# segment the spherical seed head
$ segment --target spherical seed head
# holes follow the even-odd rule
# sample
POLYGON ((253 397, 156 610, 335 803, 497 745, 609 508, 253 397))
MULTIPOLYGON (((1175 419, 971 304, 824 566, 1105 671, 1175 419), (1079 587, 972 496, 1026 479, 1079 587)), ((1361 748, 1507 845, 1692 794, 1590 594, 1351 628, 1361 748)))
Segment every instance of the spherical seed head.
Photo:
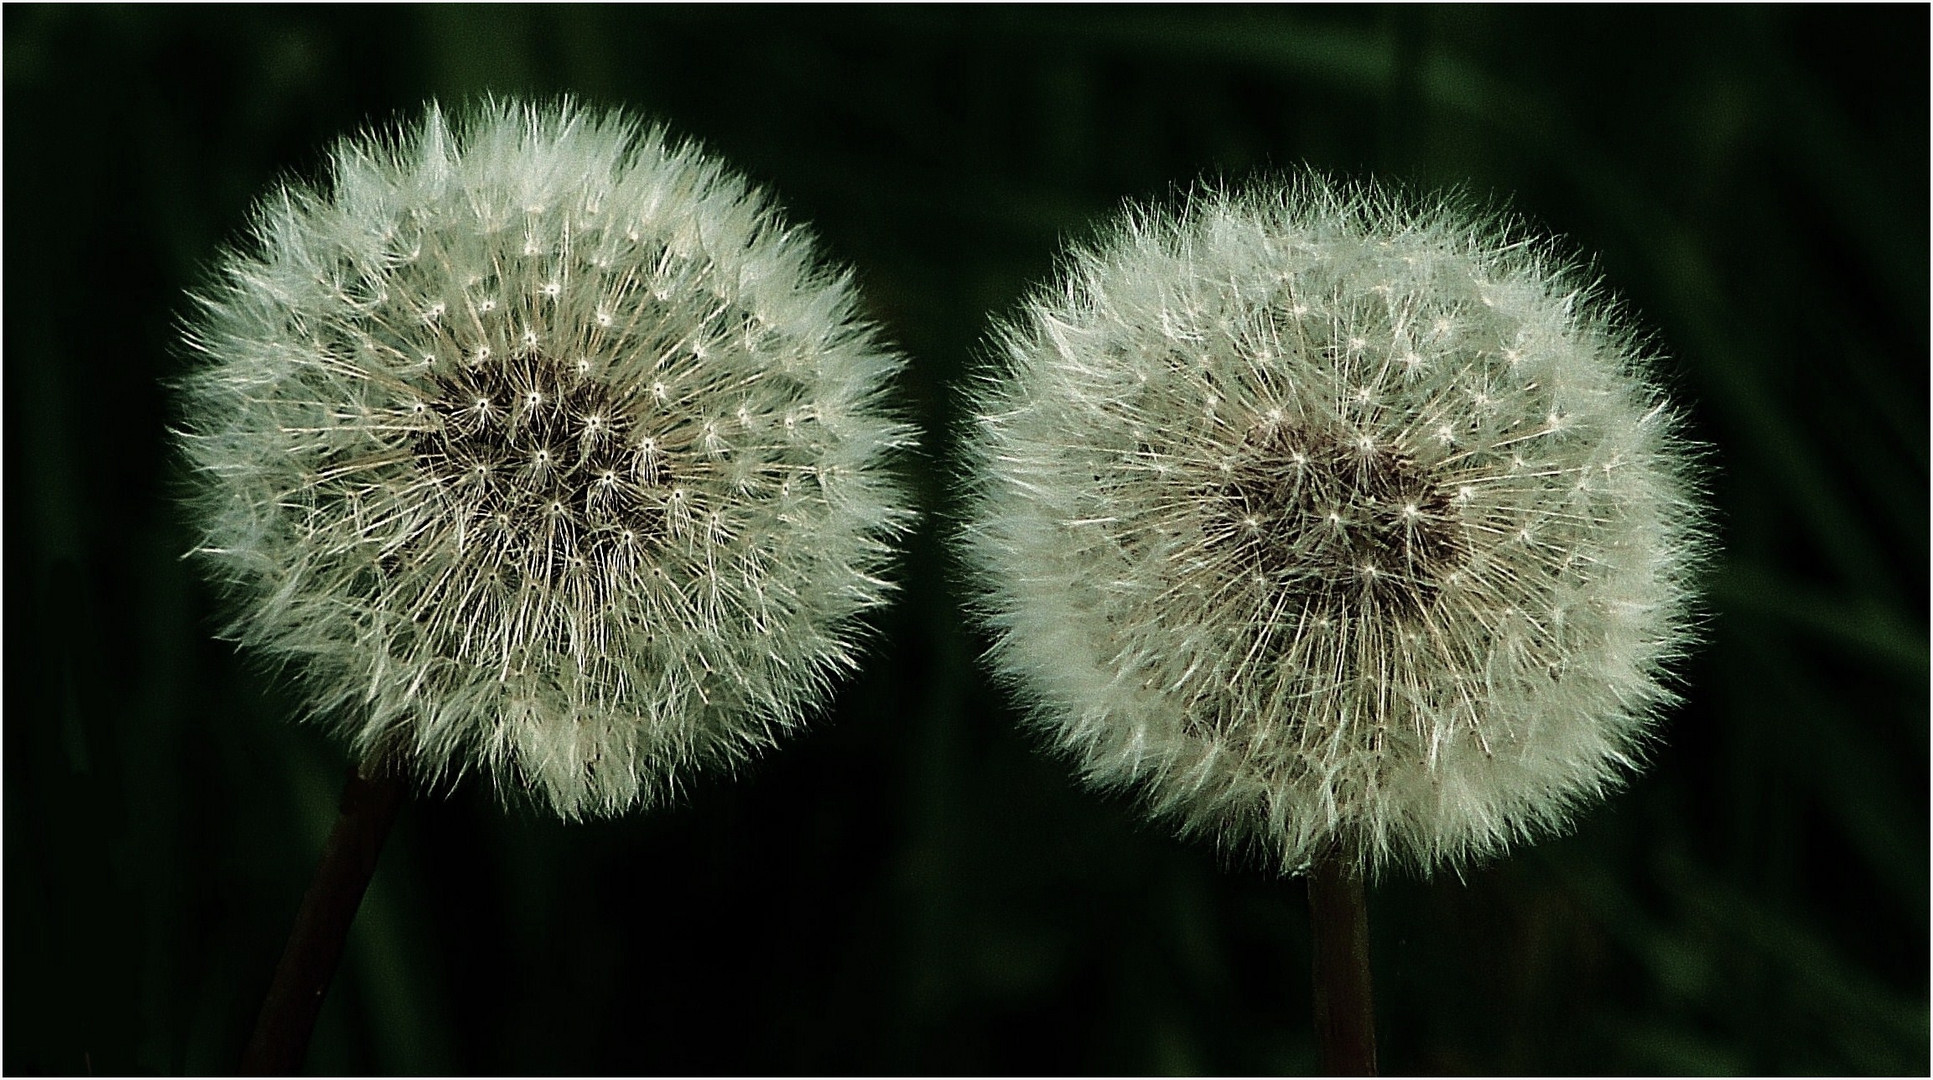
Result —
POLYGON ((857 321, 849 279, 821 269, 808 239, 782 223, 763 196, 693 148, 673 145, 623 115, 495 103, 452 123, 438 108, 398 138, 345 140, 324 187, 278 190, 259 207, 251 249, 226 256, 188 336, 203 361, 184 386, 184 448, 200 479, 194 498, 206 564, 236 601, 235 633, 259 654, 294 666, 313 691, 315 712, 346 731, 359 754, 380 754, 432 780, 479 768, 505 787, 528 789, 565 817, 614 812, 669 796, 694 769, 737 764, 803 720, 855 656, 858 616, 882 603, 891 541, 909 522, 906 496, 883 467, 910 432, 881 409, 882 386, 901 362, 857 321))
POLYGON ((1198 196, 1179 217, 1136 212, 1103 243, 1074 252, 1062 284, 1037 296, 999 335, 1007 366, 977 400, 976 499, 964 540, 984 583, 979 605, 997 634, 992 660, 1034 706, 1038 722, 1097 787, 1136 789, 1156 814, 1297 871, 1328 850, 1365 868, 1454 866, 1556 828, 1632 770, 1659 708, 1671 699, 1664 668, 1689 644, 1691 581, 1704 547, 1692 449, 1643 370, 1647 362, 1613 305, 1498 219, 1307 178, 1290 188, 1198 196))

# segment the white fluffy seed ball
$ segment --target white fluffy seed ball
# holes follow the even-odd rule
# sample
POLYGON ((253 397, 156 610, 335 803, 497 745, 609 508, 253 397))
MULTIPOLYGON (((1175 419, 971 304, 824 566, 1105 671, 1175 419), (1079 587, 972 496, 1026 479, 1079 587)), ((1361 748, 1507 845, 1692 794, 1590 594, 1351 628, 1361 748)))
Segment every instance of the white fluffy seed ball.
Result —
POLYGON ((782 222, 765 197, 706 156, 620 114, 494 103, 453 121, 438 109, 400 135, 344 140, 324 185, 277 190, 259 207, 250 244, 224 257, 187 335, 201 362, 184 384, 182 445, 199 478, 193 501, 207 567, 233 598, 236 636, 259 655, 290 665, 312 690, 315 714, 346 732, 358 755, 378 755, 433 781, 479 769, 504 788, 528 790, 567 819, 662 801, 696 769, 734 766, 802 722, 855 659, 859 616, 883 603, 892 542, 911 522, 907 496, 885 467, 911 433, 882 408, 882 387, 902 362, 858 321, 849 277, 823 269, 808 238, 782 222))
POLYGON ((975 497, 965 540, 982 585, 979 605, 997 637, 991 659, 1093 786, 1135 790, 1153 813, 1296 873, 1327 852, 1364 868, 1455 866, 1560 827, 1634 769, 1660 707, 1672 700, 1665 669, 1691 641, 1692 580, 1705 548, 1693 450, 1645 370, 1648 361, 1613 304, 1498 218, 1306 177, 1291 187, 1198 196, 1179 217, 1137 211, 1100 244, 1074 251, 1060 284, 1039 293, 999 335, 1006 366, 976 398, 975 497))

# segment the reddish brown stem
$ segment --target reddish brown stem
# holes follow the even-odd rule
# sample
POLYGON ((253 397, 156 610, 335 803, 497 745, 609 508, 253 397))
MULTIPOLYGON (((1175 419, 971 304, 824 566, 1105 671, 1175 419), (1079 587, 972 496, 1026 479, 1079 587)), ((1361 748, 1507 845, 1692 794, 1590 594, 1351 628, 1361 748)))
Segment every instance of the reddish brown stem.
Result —
POLYGON ((339 801, 339 814, 325 845, 313 880, 303 900, 240 1066, 245 1075, 291 1075, 301 1070, 322 1002, 341 958, 347 936, 404 795, 404 784, 380 767, 352 769, 339 801))
POLYGON ((1309 876, 1308 885, 1314 943, 1313 984, 1315 1021, 1325 1073, 1340 1076, 1375 1076, 1377 1064, 1364 882, 1358 869, 1331 854, 1318 858, 1309 876))

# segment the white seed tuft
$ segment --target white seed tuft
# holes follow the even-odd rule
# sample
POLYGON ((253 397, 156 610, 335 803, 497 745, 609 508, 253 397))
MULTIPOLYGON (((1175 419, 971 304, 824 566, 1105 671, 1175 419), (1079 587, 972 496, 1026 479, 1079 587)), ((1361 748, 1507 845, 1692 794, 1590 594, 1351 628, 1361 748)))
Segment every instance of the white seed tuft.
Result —
POLYGON ((292 666, 313 692, 314 713, 347 734, 359 755, 382 755, 433 782, 478 770, 575 818, 666 800, 698 769, 728 768, 768 746, 824 702, 834 676, 855 664, 861 615, 884 602, 893 540, 911 524, 907 497, 886 466, 912 435, 882 407, 883 385, 902 363, 859 321, 848 278, 822 268, 808 238, 781 222, 765 197, 706 156, 622 115, 496 103, 453 122, 436 108, 402 136, 342 142, 326 186, 274 193, 259 209, 251 249, 228 254, 188 336, 204 360, 184 385, 184 450, 202 478, 193 505, 206 535, 198 551, 235 603, 234 634, 260 655, 292 666), (791 479, 831 462, 843 471, 836 495, 791 479), (526 208, 522 229, 507 228, 512 207, 526 208))
POLYGON ((1643 371, 1648 362, 1616 307, 1502 221, 1310 178, 1291 188, 1197 196, 1179 217, 1136 211, 1103 243, 1073 251, 1064 281, 1040 292, 998 335, 1006 366, 976 397, 975 500, 964 538, 982 585, 978 605, 997 636, 991 660, 1033 707, 1037 724, 1097 788, 1135 790, 1153 813, 1297 873, 1326 850, 1366 868, 1455 866, 1560 828, 1629 772, 1670 692, 1666 670, 1692 639, 1692 580, 1707 548, 1692 448, 1643 371))

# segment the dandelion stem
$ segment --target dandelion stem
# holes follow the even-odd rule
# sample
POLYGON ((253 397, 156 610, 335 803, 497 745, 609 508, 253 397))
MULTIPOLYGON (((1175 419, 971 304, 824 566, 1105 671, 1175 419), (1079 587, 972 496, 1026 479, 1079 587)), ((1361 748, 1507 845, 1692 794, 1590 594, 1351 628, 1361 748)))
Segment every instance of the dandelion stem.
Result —
POLYGON ((1317 859, 1309 876, 1308 887, 1314 943, 1313 980, 1314 1015, 1325 1073, 1343 1076, 1374 1076, 1377 1072, 1373 1006, 1364 882, 1359 870, 1330 851, 1317 859))
POLYGON ((325 994, 340 960, 350 928, 404 794, 404 783, 378 764, 365 763, 351 770, 340 799, 338 817, 325 843, 316 873, 304 898, 239 1069, 244 1075, 292 1075, 301 1069, 325 994))

